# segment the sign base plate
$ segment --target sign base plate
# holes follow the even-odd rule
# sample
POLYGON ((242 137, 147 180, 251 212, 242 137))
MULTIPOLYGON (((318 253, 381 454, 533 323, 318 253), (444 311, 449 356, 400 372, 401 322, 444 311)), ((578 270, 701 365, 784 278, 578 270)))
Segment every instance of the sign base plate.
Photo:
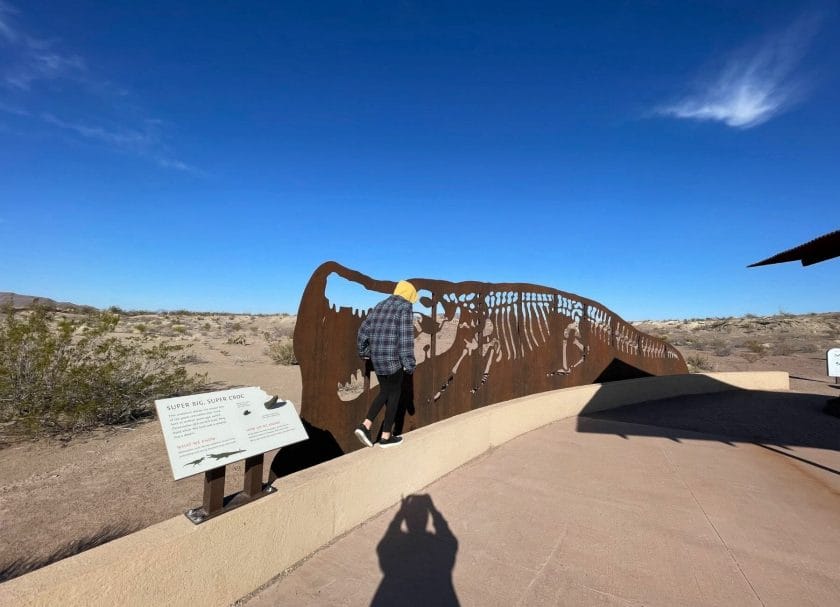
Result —
POLYGON ((187 510, 183 513, 191 522, 197 525, 207 521, 221 514, 225 513, 270 494, 274 493, 278 490, 270 485, 266 485, 259 494, 248 496, 243 492, 239 492, 225 499, 225 502, 222 508, 208 513, 203 506, 187 510))

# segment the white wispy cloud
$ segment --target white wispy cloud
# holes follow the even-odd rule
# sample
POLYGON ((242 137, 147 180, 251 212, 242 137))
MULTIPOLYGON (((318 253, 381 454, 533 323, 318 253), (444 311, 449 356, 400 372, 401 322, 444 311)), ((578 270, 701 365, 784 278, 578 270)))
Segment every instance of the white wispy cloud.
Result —
POLYGON ((5 88, 6 100, 0 97, 0 112, 38 123, 50 129, 55 129, 76 138, 149 159, 163 168, 195 173, 200 172, 175 157, 166 140, 162 121, 150 117, 133 103, 127 90, 95 75, 80 55, 62 49, 60 42, 32 35, 18 24, 19 11, 4 0, 0 0, 0 94, 5 88), (74 102, 70 104, 60 104, 62 92, 72 97, 74 102))
POLYGON ((107 127, 100 125, 68 121, 61 119, 50 113, 42 113, 39 118, 44 122, 53 126, 75 134, 85 139, 106 144, 117 149, 143 156, 152 160, 161 167, 196 174, 202 174, 199 170, 184 162, 173 157, 167 145, 163 143, 160 131, 161 121, 152 119, 145 120, 139 129, 130 129, 113 126, 107 127))
POLYGON ((25 52, 21 53, 18 60, 4 75, 4 80, 7 86, 26 91, 30 89, 33 83, 40 80, 44 81, 76 77, 85 71, 85 65, 81 58, 75 55, 65 56, 53 51, 48 47, 31 44, 31 41, 27 41, 25 52))
POLYGON ((1 101, 0 102, 0 112, 6 113, 12 115, 26 117, 31 116, 30 112, 20 107, 13 105, 7 104, 1 101))
POLYGON ((143 131, 114 128, 109 129, 102 126, 65 121, 49 113, 42 113, 40 119, 49 124, 73 132, 85 138, 103 142, 127 150, 144 151, 157 142, 156 134, 149 129, 143 131))
POLYGON ((716 73, 702 79, 694 92, 672 103, 657 108, 657 114, 683 119, 721 122, 731 127, 746 129, 766 122, 804 98, 810 85, 807 79, 796 71, 818 27, 819 18, 810 14, 799 19, 783 31, 774 34, 731 55, 716 73))
POLYGON ((172 169, 189 173, 194 174, 204 175, 205 173, 179 160, 160 156, 154 159, 161 167, 172 169))
POLYGON ((86 68, 83 60, 78 55, 57 51, 55 42, 31 35, 16 24, 14 19, 19 12, 8 3, 0 0, 0 41, 4 50, 4 60, 2 66, 2 81, 5 86, 21 90, 29 90, 33 83, 40 80, 50 80, 79 77, 85 72, 86 68))
POLYGON ((15 42, 16 38, 16 30, 11 26, 10 22, 13 16, 16 12, 11 6, 1 0, 0 1, 0 38, 4 39, 8 42, 15 42))

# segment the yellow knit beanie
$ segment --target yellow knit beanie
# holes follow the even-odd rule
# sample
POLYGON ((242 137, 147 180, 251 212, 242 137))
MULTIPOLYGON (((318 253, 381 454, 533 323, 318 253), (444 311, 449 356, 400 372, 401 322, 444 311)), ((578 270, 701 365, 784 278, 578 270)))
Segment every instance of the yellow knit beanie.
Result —
POLYGON ((400 296, 413 304, 417 302, 418 296, 416 289, 410 282, 402 280, 398 282, 394 291, 394 295, 400 296))

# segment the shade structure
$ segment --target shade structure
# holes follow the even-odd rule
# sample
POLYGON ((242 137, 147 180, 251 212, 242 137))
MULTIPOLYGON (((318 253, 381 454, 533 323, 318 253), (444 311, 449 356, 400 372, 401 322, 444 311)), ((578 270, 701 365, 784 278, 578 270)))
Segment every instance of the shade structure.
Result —
POLYGON ((775 255, 766 259, 749 265, 748 267, 753 267, 793 261, 800 261, 803 266, 811 265, 840 256, 840 230, 837 230, 775 255))

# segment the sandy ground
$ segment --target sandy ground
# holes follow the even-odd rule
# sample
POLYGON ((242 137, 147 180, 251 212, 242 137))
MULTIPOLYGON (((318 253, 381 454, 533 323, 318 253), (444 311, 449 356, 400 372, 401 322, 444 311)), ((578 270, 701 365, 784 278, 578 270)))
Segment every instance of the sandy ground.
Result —
MULTIPOLYGON (((172 477, 159 424, 149 420, 134 426, 104 430, 82 436, 14 443, 0 450, 0 582, 109 540, 179 514, 202 502, 202 474, 175 482, 172 477)), ((726 371, 765 370, 788 371, 793 391, 833 396, 840 394, 832 378, 826 377, 825 349, 840 345, 840 313, 807 316, 643 322, 635 323, 641 330, 662 337, 677 346, 695 370, 726 371)), ((208 374, 214 389, 254 385, 299 404, 301 389, 298 367, 274 364, 269 355, 268 343, 291 335, 295 318, 286 316, 178 315, 145 315, 125 318, 120 325, 127 334, 148 331, 163 339, 191 345, 191 371, 208 374)), ((227 491, 235 491, 242 483, 242 462, 228 466, 227 491)), ((265 474, 272 458, 273 452, 267 455, 265 474)))

